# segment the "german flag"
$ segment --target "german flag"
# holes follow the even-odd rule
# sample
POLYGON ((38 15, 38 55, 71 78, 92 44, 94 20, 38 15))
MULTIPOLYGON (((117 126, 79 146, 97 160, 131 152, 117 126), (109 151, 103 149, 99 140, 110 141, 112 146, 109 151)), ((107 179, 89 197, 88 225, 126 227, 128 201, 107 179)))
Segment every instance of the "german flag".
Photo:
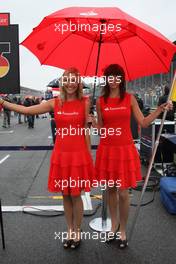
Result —
POLYGON ((8 72, 10 67, 9 64, 8 60, 4 57, 1 55, 0 58, 0 78, 2 78, 7 75, 8 72))

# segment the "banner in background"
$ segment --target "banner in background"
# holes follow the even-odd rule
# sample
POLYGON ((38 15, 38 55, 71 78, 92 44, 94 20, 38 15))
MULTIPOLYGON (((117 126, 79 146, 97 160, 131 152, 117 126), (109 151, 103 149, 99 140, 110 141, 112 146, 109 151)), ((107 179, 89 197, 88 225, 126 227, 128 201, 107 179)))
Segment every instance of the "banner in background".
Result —
POLYGON ((10 23, 10 13, 0 13, 0 26, 8 26, 10 23))
POLYGON ((9 25, 10 19, 9 13, 5 14, 6 13, 2 14, 0 12, 0 93, 7 94, 16 94, 20 93, 20 83, 19 62, 19 38, 18 25, 9 25))

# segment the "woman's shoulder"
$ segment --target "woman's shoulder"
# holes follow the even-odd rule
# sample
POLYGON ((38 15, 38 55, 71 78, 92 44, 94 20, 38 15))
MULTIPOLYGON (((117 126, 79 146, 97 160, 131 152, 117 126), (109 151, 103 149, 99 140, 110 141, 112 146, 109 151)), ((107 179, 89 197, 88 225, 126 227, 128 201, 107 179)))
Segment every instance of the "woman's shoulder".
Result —
POLYGON ((126 93, 126 97, 129 102, 131 106, 136 102, 136 99, 133 93, 126 93))
POLYGON ((102 95, 96 98, 96 108, 98 109, 102 109, 103 106, 104 108, 104 102, 105 104, 104 100, 104 96, 102 95))
POLYGON ((131 93, 127 92, 125 92, 125 97, 131 97, 133 95, 131 93))
POLYGON ((82 98, 82 100, 90 100, 90 95, 83 95, 82 98))
POLYGON ((124 98, 131 104, 132 101, 134 96, 132 93, 126 92, 125 93, 125 97, 124 98))
POLYGON ((54 97, 48 100, 48 101, 50 104, 53 110, 60 99, 59 97, 54 97))
POLYGON ((104 102, 104 97, 105 96, 101 95, 97 98, 97 102, 101 104, 102 103, 104 102))
POLYGON ((90 103, 91 100, 89 95, 85 95, 82 97, 82 101, 87 104, 91 104, 90 103))
POLYGON ((126 97, 131 98, 131 99, 135 97, 135 95, 133 93, 127 92, 125 94, 126 97))

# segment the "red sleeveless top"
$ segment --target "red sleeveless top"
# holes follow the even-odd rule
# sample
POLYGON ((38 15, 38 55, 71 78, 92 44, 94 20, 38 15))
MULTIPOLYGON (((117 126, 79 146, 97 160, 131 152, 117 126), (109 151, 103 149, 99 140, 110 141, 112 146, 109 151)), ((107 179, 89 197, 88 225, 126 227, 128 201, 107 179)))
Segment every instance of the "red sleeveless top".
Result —
POLYGON ((89 192, 94 173, 93 168, 93 161, 87 146, 84 132, 80 130, 85 127, 85 114, 86 96, 81 100, 77 100, 79 99, 64 102, 62 106, 58 98, 55 98, 54 114, 56 125, 56 138, 54 148, 52 152, 50 163, 49 177, 48 182, 48 190, 52 192, 62 192, 66 195, 80 195, 82 190, 89 192), (66 187, 61 186, 62 181, 68 182, 68 186, 66 187), (82 180, 87 180, 90 184, 86 184, 79 182, 82 180), (75 182, 71 184, 71 180, 75 182))
MULTIPOLYGON (((59 147, 59 150, 71 152, 73 151, 77 151, 83 149, 87 149, 86 144, 85 137, 83 133, 81 135, 81 128, 84 128, 85 124, 85 109, 86 99, 85 97, 81 100, 77 100, 79 99, 64 102, 62 106, 58 98, 56 98, 54 116, 56 124, 56 148, 59 147)), ((59 155, 56 155, 56 160, 58 156, 59 155)))
POLYGON ((133 141, 130 125, 131 107, 131 95, 125 92, 125 96, 123 100, 119 98, 107 98, 107 102, 105 102, 104 97, 100 96, 100 108, 102 116, 103 122, 103 127, 100 131, 100 143, 97 150, 95 166, 97 180, 112 180, 116 183, 119 179, 121 184, 121 189, 126 189, 130 187, 136 187, 137 183, 136 182, 142 179, 140 168, 140 162, 139 155, 133 141))
POLYGON ((102 115, 104 126, 103 125, 104 130, 106 127, 106 133, 105 135, 101 137, 101 144, 111 144, 119 146, 121 145, 125 145, 132 144, 133 140, 130 127, 131 105, 131 95, 126 93, 125 97, 122 101, 120 98, 107 98, 107 103, 105 103, 104 98, 100 96, 100 107, 102 115))

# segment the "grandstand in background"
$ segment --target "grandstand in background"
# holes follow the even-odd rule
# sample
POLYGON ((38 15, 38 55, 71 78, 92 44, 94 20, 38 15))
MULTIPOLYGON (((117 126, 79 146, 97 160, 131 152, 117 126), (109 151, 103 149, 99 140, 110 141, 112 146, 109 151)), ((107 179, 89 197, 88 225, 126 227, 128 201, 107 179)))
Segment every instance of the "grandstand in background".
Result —
POLYGON ((40 97, 44 96, 44 92, 42 91, 37 90, 21 86, 20 90, 20 94, 13 94, 13 98, 15 96, 23 98, 26 96, 31 96, 40 97))
MULTIPOLYGON (((159 97, 164 94, 164 89, 165 85, 169 86, 170 87, 176 67, 176 54, 173 59, 171 64, 170 71, 166 74, 157 74, 138 79, 127 83, 127 90, 131 93, 135 94, 136 93, 141 97, 145 105, 147 105, 151 107, 151 108, 155 108, 157 105, 159 97)), ((176 46, 176 38, 174 38, 175 40, 171 39, 176 46)), ((176 32, 174 36, 176 37, 176 36, 176 32)))

